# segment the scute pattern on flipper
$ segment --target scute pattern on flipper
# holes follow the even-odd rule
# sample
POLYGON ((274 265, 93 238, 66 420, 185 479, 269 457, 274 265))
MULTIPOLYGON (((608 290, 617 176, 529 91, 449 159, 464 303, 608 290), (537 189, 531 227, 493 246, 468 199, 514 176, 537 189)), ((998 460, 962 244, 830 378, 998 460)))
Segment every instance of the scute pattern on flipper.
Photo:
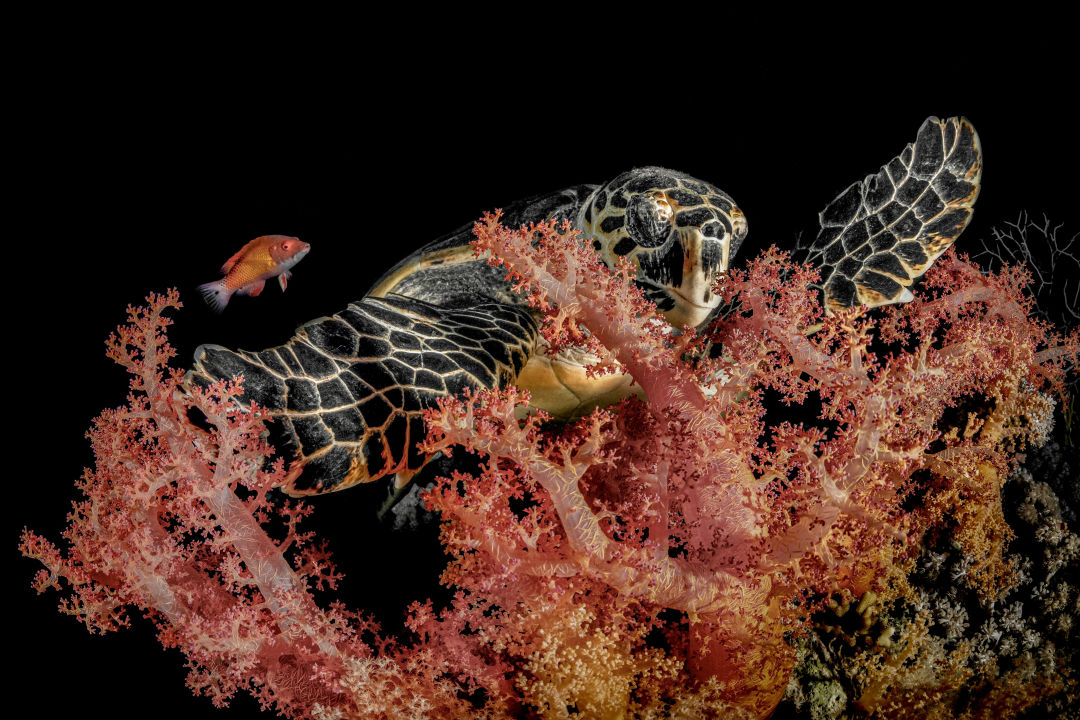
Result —
POLYGON ((287 459, 293 459, 286 489, 293 496, 338 490, 390 474, 410 475, 425 463, 414 446, 424 435, 420 411, 435 404, 436 398, 472 387, 502 387, 513 382, 533 351, 537 336, 537 326, 527 308, 499 303, 483 304, 467 309, 443 308, 394 294, 385 298, 364 298, 334 316, 306 323, 287 344, 259 352, 233 351, 214 345, 199 346, 189 382, 199 385, 240 374, 244 375, 244 403, 254 402, 267 409, 272 419, 272 442, 287 459))
POLYGON ((860 304, 875 306, 911 300, 910 285, 947 249, 969 222, 980 187, 982 157, 978 136, 966 118, 938 119, 931 116, 921 126, 915 142, 874 174, 848 187, 820 213, 821 230, 810 251, 808 261, 820 267, 826 307, 832 311, 860 304))

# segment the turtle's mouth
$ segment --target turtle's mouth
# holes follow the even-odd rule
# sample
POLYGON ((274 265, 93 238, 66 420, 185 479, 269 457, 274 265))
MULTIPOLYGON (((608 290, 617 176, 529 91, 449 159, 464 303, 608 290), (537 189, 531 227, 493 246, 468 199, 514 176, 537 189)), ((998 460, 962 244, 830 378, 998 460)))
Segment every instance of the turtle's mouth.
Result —
POLYGON ((694 299, 673 287, 665 287, 644 283, 640 283, 647 298, 654 301, 669 323, 678 328, 684 326, 697 327, 710 318, 719 303, 704 304, 700 299, 694 299))
POLYGON ((665 319, 677 328, 685 326, 698 327, 707 321, 713 314, 718 304, 702 304, 689 298, 681 292, 670 290, 670 296, 674 302, 672 308, 664 310, 665 319))
POLYGON ((648 299, 656 303, 660 311, 666 311, 676 304, 692 306, 701 309, 711 309, 712 306, 701 304, 682 292, 670 286, 664 286, 637 279, 636 283, 648 299))
POLYGON ((708 305, 697 302, 681 292, 677 289, 669 288, 668 292, 675 296, 685 304, 701 310, 710 311, 715 308, 715 305, 708 305))

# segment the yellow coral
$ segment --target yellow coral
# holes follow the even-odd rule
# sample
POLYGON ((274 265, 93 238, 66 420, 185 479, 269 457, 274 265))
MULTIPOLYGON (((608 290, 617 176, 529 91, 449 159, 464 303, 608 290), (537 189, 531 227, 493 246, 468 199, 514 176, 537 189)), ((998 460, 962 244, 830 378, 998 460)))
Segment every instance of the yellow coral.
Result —
POLYGON ((639 704, 633 695, 636 688, 658 681, 668 681, 677 677, 683 668, 680 662, 655 649, 631 650, 631 644, 621 636, 617 628, 598 625, 595 613, 586 606, 580 605, 568 611, 557 610, 550 613, 537 638, 523 674, 518 677, 516 683, 526 701, 538 709, 541 717, 553 719, 575 716, 611 719, 639 716, 634 710, 639 704))

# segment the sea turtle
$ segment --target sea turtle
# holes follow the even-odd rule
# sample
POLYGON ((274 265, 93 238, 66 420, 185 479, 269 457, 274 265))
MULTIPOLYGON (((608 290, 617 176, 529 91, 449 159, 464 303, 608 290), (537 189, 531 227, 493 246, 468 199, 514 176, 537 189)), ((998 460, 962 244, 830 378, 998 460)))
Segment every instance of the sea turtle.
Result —
MULTIPOLYGON (((534 315, 503 277, 503 271, 473 257, 471 224, 422 247, 389 270, 365 296, 333 316, 303 324, 287 344, 258 352, 234 351, 215 345, 199 346, 190 380, 197 383, 244 374, 244 401, 255 401, 271 414, 273 439, 280 453, 293 458, 285 491, 294 496, 328 492, 393 474, 400 489, 427 461, 415 446, 425 433, 420 413, 440 396, 472 386, 494 387, 516 382, 531 389, 535 405, 566 418, 632 393, 628 376, 585 377, 582 358, 569 353, 552 358, 543 352, 534 315)), ((911 300, 910 286, 951 243, 968 223, 979 188, 982 162, 978 137, 966 118, 929 119, 922 124, 915 141, 877 172, 848 187, 820 213, 821 228, 808 259, 821 268, 823 301, 830 311, 860 303, 872 306, 911 300)), ((747 220, 731 198, 712 184, 661 167, 633 169, 602 185, 579 185, 516 203, 504 210, 502 222, 509 227, 550 218, 566 219, 580 229, 606 263, 628 256, 638 268, 637 284, 675 326, 705 324, 720 303, 711 288, 718 274, 725 272, 747 234, 747 220)))

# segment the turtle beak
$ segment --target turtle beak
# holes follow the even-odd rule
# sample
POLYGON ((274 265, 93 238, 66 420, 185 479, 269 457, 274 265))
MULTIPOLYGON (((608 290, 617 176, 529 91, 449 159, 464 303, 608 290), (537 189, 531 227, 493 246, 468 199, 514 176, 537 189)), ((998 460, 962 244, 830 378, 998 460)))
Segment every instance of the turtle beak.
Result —
POLYGON ((718 275, 724 251, 723 245, 719 239, 704 236, 698 227, 679 228, 679 238, 683 251, 681 280, 678 285, 665 285, 661 290, 675 303, 663 310, 666 319, 677 328, 687 325, 695 327, 706 321, 720 302, 711 289, 718 275))
POLYGON ((727 270, 730 253, 730 244, 726 238, 722 239, 705 236, 699 228, 688 228, 681 239, 684 249, 683 281, 678 289, 679 294, 695 304, 704 307, 715 307, 717 302, 712 292, 716 279, 727 270))

